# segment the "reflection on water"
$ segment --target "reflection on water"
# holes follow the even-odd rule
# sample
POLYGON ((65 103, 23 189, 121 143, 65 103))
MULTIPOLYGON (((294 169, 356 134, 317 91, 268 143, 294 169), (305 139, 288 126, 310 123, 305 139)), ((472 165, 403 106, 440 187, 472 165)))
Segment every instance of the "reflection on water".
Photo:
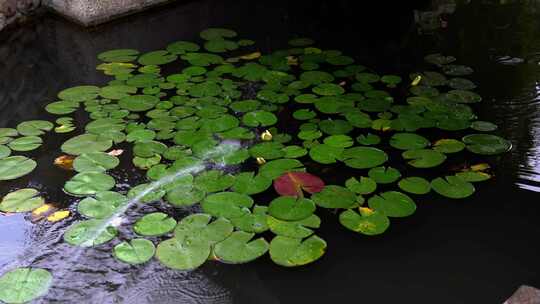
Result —
MULTIPOLYGON (((540 287, 537 269, 540 249, 535 240, 540 230, 535 222, 539 210, 528 191, 515 190, 514 184, 524 189, 536 191, 540 190, 540 110, 539 106, 540 44, 538 22, 531 15, 531 4, 503 6, 485 5, 478 1, 457 8, 443 32, 420 38, 408 28, 413 22, 412 6, 405 11, 381 9, 373 11, 363 10, 345 1, 321 1, 325 4, 308 6, 290 1, 274 1, 270 4, 239 1, 202 0, 179 4, 89 30, 82 29, 49 15, 0 39, 0 127, 13 127, 19 122, 40 117, 52 120, 42 109, 43 105, 55 100, 57 91, 76 84, 102 84, 107 80, 95 70, 97 52, 114 48, 158 49, 175 40, 195 40, 198 32, 210 26, 231 27, 257 41, 262 50, 281 48, 291 33, 306 34, 320 40, 325 48, 338 48, 357 56, 377 70, 402 72, 410 71, 427 51, 443 51, 459 58, 461 62, 475 68, 474 78, 485 101, 478 110, 480 118, 498 123, 501 135, 511 140, 515 148, 508 154, 489 161, 495 165, 495 179, 480 186, 476 197, 463 203, 427 198, 413 218, 395 222, 387 234, 376 238, 363 238, 346 231, 327 215, 321 231, 322 237, 328 240, 331 250, 319 263, 291 271, 280 268, 265 259, 246 265, 227 265, 209 262, 192 273, 167 269, 154 260, 144 265, 132 266, 121 263, 111 258, 112 243, 84 250, 76 261, 71 258, 72 247, 63 242, 62 233, 77 217, 58 223, 31 223, 22 215, 0 217, 0 273, 22 265, 48 268, 55 276, 54 286, 41 303, 283 303, 324 302, 347 303, 352 296, 368 303, 396 303, 415 298, 418 303, 501 303, 519 284, 528 283, 540 287), (392 22, 390 30, 376 28, 381 21, 392 22), (518 63, 514 58, 524 58, 524 63, 518 63)), ((78 199, 65 195, 60 189, 72 174, 54 167, 52 163, 59 152, 58 148, 71 134, 46 137, 44 145, 28 155, 38 159, 39 166, 31 176, 0 184, 0 196, 14 189, 30 186, 44 191, 48 202, 68 207, 75 215, 78 199)), ((129 186, 140 182, 145 176, 139 171, 125 166, 111 173, 119 183, 119 191, 127 191, 129 186)), ((160 210, 149 204, 129 217, 160 210)), ((121 158, 122 164, 130 163, 131 157, 127 151, 121 158)), ((120 235, 131 238, 134 233, 125 227, 120 235)))

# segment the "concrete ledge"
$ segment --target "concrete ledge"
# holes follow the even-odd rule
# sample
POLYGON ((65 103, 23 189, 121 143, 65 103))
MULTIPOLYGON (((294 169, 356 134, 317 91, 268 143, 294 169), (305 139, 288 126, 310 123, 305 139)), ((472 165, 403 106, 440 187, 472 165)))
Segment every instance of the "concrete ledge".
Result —
POLYGON ((138 12, 146 9, 150 7, 171 2, 176 0, 45 0, 44 5, 50 8, 59 14, 82 25, 87 26, 95 25, 109 21, 119 17, 138 12))

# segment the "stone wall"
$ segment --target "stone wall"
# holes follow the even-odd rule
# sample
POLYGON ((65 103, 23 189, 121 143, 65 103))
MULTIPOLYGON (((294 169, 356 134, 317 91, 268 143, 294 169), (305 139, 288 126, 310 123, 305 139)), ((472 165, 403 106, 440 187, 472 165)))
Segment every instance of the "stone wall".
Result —
POLYGON ((0 31, 4 29, 7 26, 16 22, 23 20, 34 11, 41 6, 41 0, 0 0, 0 31))

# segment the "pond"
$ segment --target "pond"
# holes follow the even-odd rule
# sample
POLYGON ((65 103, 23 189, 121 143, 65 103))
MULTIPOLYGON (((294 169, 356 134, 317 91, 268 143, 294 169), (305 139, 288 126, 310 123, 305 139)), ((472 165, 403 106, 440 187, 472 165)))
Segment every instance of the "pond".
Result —
POLYGON ((271 4, 206 0, 175 3, 88 30, 48 14, 0 36, 0 129, 1 215, 0 299, 12 303, 31 300, 35 303, 314 303, 362 301, 372 303, 501 303, 522 284, 540 287, 537 207, 540 178, 538 162, 540 44, 536 2, 524 4, 463 3, 451 14, 443 14, 436 29, 414 24, 413 4, 368 9, 342 1, 322 1, 309 7, 276 0, 271 4))

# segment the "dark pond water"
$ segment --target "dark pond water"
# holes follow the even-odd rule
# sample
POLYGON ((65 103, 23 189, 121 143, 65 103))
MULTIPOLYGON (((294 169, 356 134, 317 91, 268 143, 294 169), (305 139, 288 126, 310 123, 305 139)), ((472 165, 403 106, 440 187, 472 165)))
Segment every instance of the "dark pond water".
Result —
MULTIPOLYGON (((85 84, 103 84, 108 80, 95 69, 97 52, 115 48, 133 48, 145 51, 162 48, 175 40, 195 40, 201 30, 213 26, 228 27, 256 40, 262 51, 284 48, 287 40, 296 34, 310 36, 318 40, 322 47, 340 49, 358 58, 359 62, 381 72, 408 73, 420 65, 424 54, 439 51, 456 56, 460 62, 475 68, 474 79, 485 102, 477 109, 481 119, 497 123, 500 135, 514 143, 513 151, 488 161, 494 166, 495 178, 478 186, 476 195, 464 200, 454 201, 436 196, 423 197, 414 216, 392 222, 391 228, 384 235, 369 238, 345 230, 332 214, 323 214, 323 224, 318 234, 328 242, 328 251, 322 259, 306 267, 285 269, 275 265, 266 257, 245 265, 228 265, 210 262, 193 272, 171 271, 154 261, 143 266, 127 266, 110 258, 110 248, 76 249, 62 242, 62 232, 72 221, 33 224, 25 214, 0 217, 0 272, 28 265, 50 269, 56 280, 47 296, 35 302, 42 303, 414 303, 502 303, 521 283, 540 287, 540 247, 537 237, 540 232, 540 194, 540 103, 540 28, 536 12, 540 7, 534 0, 524 4, 492 5, 478 1, 459 7, 455 13, 446 17, 448 28, 419 36, 413 22, 413 4, 396 6, 385 3, 369 9, 343 1, 292 4, 286 1, 267 2, 202 0, 171 5, 92 29, 83 29, 51 15, 45 15, 17 30, 0 34, 0 127, 14 127, 21 121, 38 118, 51 119, 42 107, 54 100, 58 91, 69 86, 85 84)), ((28 186, 43 190, 49 201, 68 207, 77 201, 63 194, 60 189, 71 174, 53 167, 52 162, 59 153, 59 145, 72 135, 46 137, 44 146, 28 155, 37 159, 39 166, 31 175, 12 182, 0 184, 0 196, 12 189, 28 186)), ((115 180, 124 180, 124 188, 142 179, 141 172, 126 167, 114 172, 115 180)), ((130 156, 124 155, 121 162, 129 162, 130 156)))

